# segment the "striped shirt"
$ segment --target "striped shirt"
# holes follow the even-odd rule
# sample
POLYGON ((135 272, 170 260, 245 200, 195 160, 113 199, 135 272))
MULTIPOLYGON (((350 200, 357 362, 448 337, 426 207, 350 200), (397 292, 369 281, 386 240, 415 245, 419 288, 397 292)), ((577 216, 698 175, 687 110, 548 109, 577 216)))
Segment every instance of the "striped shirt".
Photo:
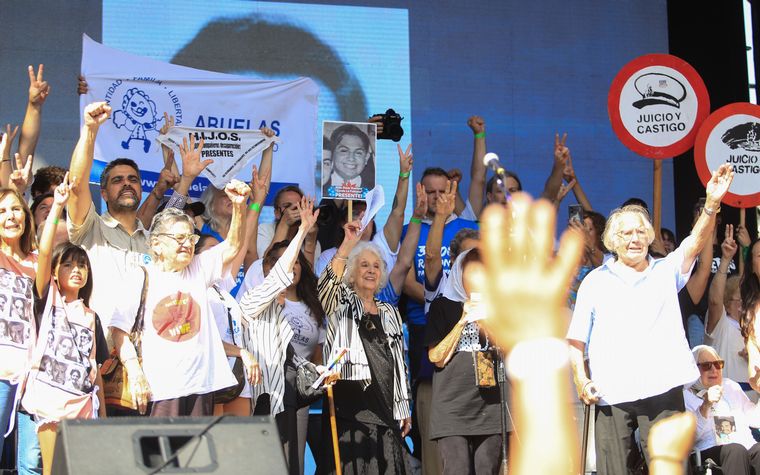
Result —
MULTIPOLYGON (((246 291, 239 302, 243 312, 244 345, 257 361, 263 373, 262 384, 252 385, 252 400, 256 401, 261 394, 270 394, 271 415, 276 415, 284 410, 285 370, 286 351, 294 332, 282 312, 283 306, 277 302, 277 296, 293 283, 293 275, 286 270, 283 263, 292 262, 297 248, 289 245, 262 283, 246 291)), ((296 367, 307 361, 295 354, 294 360, 296 367)))
MULTIPOLYGON (((324 348, 325 362, 342 348, 348 348, 346 356, 334 367, 340 374, 342 379, 362 382, 365 389, 371 382, 370 368, 358 330, 361 317, 364 313, 364 307, 360 297, 334 273, 331 262, 320 276, 318 287, 320 300, 327 316, 327 334, 324 348)), ((383 329, 394 360, 393 416, 397 421, 411 416, 410 403, 411 396, 403 350, 403 332, 401 319, 397 307, 375 299, 383 329)))

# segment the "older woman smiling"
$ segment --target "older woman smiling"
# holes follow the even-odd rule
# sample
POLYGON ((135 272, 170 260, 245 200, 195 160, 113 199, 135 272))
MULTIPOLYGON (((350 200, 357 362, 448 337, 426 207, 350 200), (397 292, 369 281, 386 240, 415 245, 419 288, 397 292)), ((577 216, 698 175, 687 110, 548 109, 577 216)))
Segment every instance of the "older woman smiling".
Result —
MULTIPOLYGON (((407 473, 403 452, 403 438, 411 428, 410 411, 410 392, 403 352, 402 322, 397 308, 375 298, 387 279, 387 271, 379 250, 371 243, 359 242, 362 230, 357 220, 344 226, 345 237, 335 256, 320 277, 318 291, 328 322, 325 350, 326 360, 340 348, 348 348, 347 356, 335 367, 342 375, 335 388, 335 402, 339 443, 342 456, 343 473, 407 473)), ((324 461, 331 465, 331 457, 324 461)))

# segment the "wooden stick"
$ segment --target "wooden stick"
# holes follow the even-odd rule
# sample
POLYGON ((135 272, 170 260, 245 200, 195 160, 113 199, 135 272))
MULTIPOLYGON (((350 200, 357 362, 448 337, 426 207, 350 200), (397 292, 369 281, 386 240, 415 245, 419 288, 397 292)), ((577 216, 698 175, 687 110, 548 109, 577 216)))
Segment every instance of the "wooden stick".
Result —
POLYGON ((653 219, 652 223, 654 228, 656 238, 661 239, 661 227, 662 191, 662 164, 661 160, 657 159, 653 160, 654 164, 653 187, 653 219))
MULTIPOLYGON (((744 261, 742 249, 740 244, 738 253, 739 257, 738 262, 738 266, 739 276, 743 275, 744 269, 744 261)), ((739 226, 746 228, 746 209, 742 207, 739 211, 739 226)))
POLYGON ((348 203, 347 222, 351 222, 353 221, 353 217, 352 208, 353 200, 350 200, 349 198, 348 203))
MULTIPOLYGON (((342 475, 342 470, 340 460, 340 454, 338 442, 337 426, 334 403, 333 390, 332 385, 327 385, 327 392, 329 407, 329 411, 334 459, 336 471, 336 475, 342 475)), ((349 211, 351 208, 351 202, 349 199, 349 211)), ((350 216, 350 210, 349 212, 349 218, 350 216)))

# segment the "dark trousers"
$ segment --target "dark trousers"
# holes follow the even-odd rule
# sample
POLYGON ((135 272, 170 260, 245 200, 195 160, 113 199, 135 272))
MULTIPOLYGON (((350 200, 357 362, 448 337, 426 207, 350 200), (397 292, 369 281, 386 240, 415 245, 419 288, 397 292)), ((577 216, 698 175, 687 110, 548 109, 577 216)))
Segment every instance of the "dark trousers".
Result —
POLYGON ((480 475, 496 475, 499 471, 501 459, 501 434, 479 436, 450 436, 437 439, 437 446, 441 457, 443 468, 442 475, 465 475, 469 474, 480 475))
POLYGON ((213 416, 213 393, 197 394, 159 401, 154 401, 150 409, 150 417, 204 416, 213 416))
POLYGON ((757 443, 748 450, 741 444, 733 443, 720 446, 715 446, 705 450, 701 451, 701 458, 703 465, 708 457, 721 466, 721 472, 725 475, 760 475, 760 443, 757 443))
POLYGON ((641 451, 649 464, 648 441, 649 430, 655 422, 685 410, 682 389, 680 385, 662 394, 634 401, 608 406, 596 406, 595 431, 597 466, 597 474, 602 475, 618 475, 632 472, 640 460, 640 453, 634 437, 634 432, 638 427, 640 437, 641 451))

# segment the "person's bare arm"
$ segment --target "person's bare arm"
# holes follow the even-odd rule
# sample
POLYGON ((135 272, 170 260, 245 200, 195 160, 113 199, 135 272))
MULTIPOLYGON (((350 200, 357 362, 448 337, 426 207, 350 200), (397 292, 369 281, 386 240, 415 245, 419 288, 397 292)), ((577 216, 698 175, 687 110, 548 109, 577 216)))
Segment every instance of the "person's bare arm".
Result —
POLYGON ((413 267, 413 261, 415 257, 421 229, 421 220, 424 218, 427 211, 427 195, 422 185, 417 182, 416 189, 417 201, 405 236, 402 242, 401 247, 396 262, 389 275, 389 282, 393 287, 395 294, 400 295, 403 291, 405 278, 413 267))
POLYGON ((424 304, 424 289, 423 284, 419 283, 416 279, 416 271, 414 267, 412 267, 406 277, 404 282, 403 291, 409 298, 418 303, 424 304))
POLYGON ((223 266, 222 275, 225 275, 233 269, 232 264, 237 261, 239 269, 240 261, 236 258, 242 253, 243 245, 245 238, 245 227, 243 224, 246 214, 246 202, 250 192, 250 187, 245 183, 234 179, 226 185, 224 191, 232 203, 232 213, 229 231, 225 240, 227 246, 222 256, 223 266))
POLYGON ((705 205, 691 232, 692 239, 684 244, 684 261, 681 268, 682 273, 686 273, 690 270, 693 263, 699 253, 705 245, 709 245, 712 237, 718 211, 723 197, 728 190, 733 179, 734 174, 729 164, 722 164, 712 175, 706 186, 706 198, 705 205))
POLYGON ((724 297, 726 281, 730 263, 734 256, 737 250, 737 245, 733 237, 733 226, 730 224, 726 226, 725 238, 721 246, 721 260, 717 272, 714 276, 711 284, 708 296, 708 309, 705 324, 705 330, 707 334, 711 334, 722 316, 724 311, 724 297))
POLYGON ((565 133, 560 141, 559 134, 555 134, 554 155, 553 165, 550 174, 545 183, 544 189, 541 196, 552 201, 557 195, 562 183, 564 169, 570 155, 569 149, 566 146, 567 133, 565 133))
POLYGON ((151 393, 149 385, 141 367, 138 358, 135 348, 129 337, 128 333, 116 327, 111 327, 113 340, 115 349, 121 362, 127 371, 129 381, 132 400, 136 402, 137 407, 133 407, 142 414, 145 414, 151 393))
POLYGON ((62 183, 56 187, 54 194, 54 200, 48 215, 39 241, 38 250, 37 270, 35 282, 38 296, 43 296, 50 282, 53 247, 58 221, 69 197, 70 191, 72 186, 69 182, 69 174, 66 173, 62 183))
POLYGON ((170 189, 179 181, 179 177, 175 175, 170 168, 164 168, 159 172, 159 177, 153 189, 145 200, 144 199, 137 211, 137 217, 146 229, 150 228, 152 220, 166 193, 170 189))
POLYGON ((470 183, 468 197, 471 206, 476 217, 479 216, 483 208, 485 186, 486 182, 486 167, 483 161, 486 151, 485 128, 485 123, 483 118, 479 116, 471 116, 468 120, 467 124, 474 134, 474 140, 470 174, 470 183))
POLYGON ((425 250, 425 280, 428 286, 432 286, 439 281, 443 269, 441 251, 445 224, 447 219, 453 211, 455 204, 455 199, 457 187, 457 183, 448 181, 444 192, 439 196, 434 217, 427 238, 425 250))
POLYGON ((593 211, 593 208, 581 185, 573 166, 572 161, 572 157, 568 148, 567 160, 563 172, 563 178, 568 185, 572 183, 571 187, 574 195, 577 201, 582 207, 584 211, 593 211))
POLYGON ((384 235, 389 248, 394 253, 398 247, 402 231, 405 211, 408 193, 409 181, 413 163, 412 144, 409 144, 404 152, 399 144, 397 144, 399 159, 400 171, 393 203, 391 211, 383 228, 384 235))
POLYGON ((28 102, 24 120, 21 129, 18 152, 20 156, 24 158, 34 154, 39 138, 41 127, 42 108, 46 99, 50 92, 50 87, 47 82, 43 80, 44 65, 40 64, 36 75, 33 66, 29 65, 28 70, 30 84, 29 89, 28 102))
POLYGON ((89 186, 89 179, 93 161, 94 146, 99 127, 110 117, 112 109, 106 102, 96 102, 86 106, 84 110, 84 124, 81 129, 79 140, 73 153, 71 163, 69 168, 70 180, 77 184, 71 190, 71 195, 67 207, 68 219, 77 226, 82 224, 92 203, 92 198, 89 186))
POLYGON ((450 361, 454 354, 466 324, 465 318, 460 318, 448 335, 434 347, 428 350, 428 357, 433 364, 438 368, 442 368, 450 361))
POLYGON ((686 289, 693 304, 698 304, 701 300, 704 294, 707 289, 707 285, 711 274, 711 269, 713 257, 713 246, 711 243, 705 245, 699 255, 699 259, 693 272, 686 285, 686 289))
POLYGON ((348 258, 351 252, 361 238, 361 223, 358 219, 344 225, 344 238, 337 251, 333 257, 330 265, 334 273, 339 279, 343 277, 348 258))
POLYGON ((17 126, 11 131, 11 124, 7 124, 5 132, 0 140, 0 187, 8 187, 10 183, 10 177, 13 171, 13 167, 11 163, 11 153, 12 143, 18 131, 19 127, 17 126))
POLYGON ((244 256, 243 264, 246 270, 259 258, 257 249, 258 229, 261 209, 266 199, 270 185, 272 175, 259 173, 254 165, 252 172, 252 180, 250 185, 252 190, 251 203, 246 220, 246 246, 244 256))

